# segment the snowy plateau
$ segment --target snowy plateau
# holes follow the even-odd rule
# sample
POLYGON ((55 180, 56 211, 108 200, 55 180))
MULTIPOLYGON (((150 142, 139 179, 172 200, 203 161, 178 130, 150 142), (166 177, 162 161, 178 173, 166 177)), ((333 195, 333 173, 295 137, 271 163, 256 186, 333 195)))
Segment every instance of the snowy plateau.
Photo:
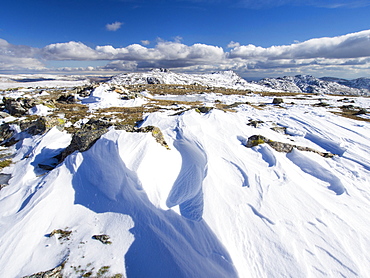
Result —
POLYGON ((351 81, 333 78, 318 79, 310 76, 287 77, 248 82, 229 71, 210 74, 181 74, 161 69, 149 72, 121 74, 105 80, 92 81, 82 76, 0 75, 1 110, 0 145, 0 278, 43 277, 147 277, 163 278, 258 277, 370 277, 370 112, 369 80, 364 79, 351 81))

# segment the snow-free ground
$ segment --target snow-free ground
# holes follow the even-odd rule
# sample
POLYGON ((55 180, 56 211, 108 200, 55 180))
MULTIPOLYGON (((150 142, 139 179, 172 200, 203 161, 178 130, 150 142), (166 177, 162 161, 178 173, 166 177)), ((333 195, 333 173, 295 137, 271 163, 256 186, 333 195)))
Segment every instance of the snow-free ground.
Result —
MULTIPOLYGON (((355 106, 370 108, 370 98, 356 97, 344 100, 336 96, 302 96, 284 97, 285 102, 279 106, 272 104, 273 97, 258 94, 222 95, 209 93, 185 96, 155 95, 150 97, 160 100, 200 101, 208 106, 238 104, 231 110, 214 109, 204 114, 192 109, 178 113, 168 108, 145 114, 142 126, 158 126, 161 130, 170 149, 159 145, 150 133, 132 133, 112 128, 86 152, 75 152, 56 168, 50 171, 41 170, 38 165, 59 153, 69 145, 71 135, 53 128, 45 134, 25 138, 12 147, 13 164, 1 172, 12 175, 8 185, 0 190, 0 277, 20 277, 52 269, 63 263, 62 277, 115 277, 172 277, 368 277, 370 270, 370 122, 335 115, 343 101, 353 101, 355 106), (290 153, 281 153, 264 144, 249 148, 244 146, 251 135, 262 135, 271 140, 309 147, 324 152, 336 154, 333 158, 325 158, 315 153, 294 150, 290 153), (93 235, 109 235, 111 244, 105 244, 93 238, 93 235), (68 236, 50 235, 52 230, 71 231, 68 236), (285 133, 271 130, 276 127, 286 127, 285 133), (325 107, 313 105, 324 101, 329 105, 325 107), (258 126, 249 125, 251 120, 260 121, 258 126)), ((103 85, 82 101, 93 110, 115 102, 113 93, 103 85)), ((131 102, 123 104, 134 106, 144 104, 131 102)))

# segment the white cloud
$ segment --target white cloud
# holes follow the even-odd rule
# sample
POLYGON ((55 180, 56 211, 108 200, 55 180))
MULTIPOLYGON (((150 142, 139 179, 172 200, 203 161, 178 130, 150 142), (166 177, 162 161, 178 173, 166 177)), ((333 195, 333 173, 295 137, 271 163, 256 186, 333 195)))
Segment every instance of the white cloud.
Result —
POLYGON ((235 48, 240 46, 240 43, 238 42, 231 41, 227 46, 227 48, 235 48))
POLYGON ((141 40, 141 43, 144 45, 149 45, 150 43, 150 41, 148 40, 141 40))
POLYGON ((252 44, 242 45, 237 42, 230 42, 226 51, 221 47, 199 43, 191 45, 182 44, 180 39, 173 41, 166 41, 158 39, 154 47, 138 44, 134 44, 119 48, 109 45, 97 46, 93 48, 82 43, 73 41, 64 43, 50 44, 41 49, 18 45, 13 45, 4 40, 0 39, 0 70, 27 69, 39 70, 45 69, 44 62, 49 64, 53 61, 63 62, 65 71, 69 66, 73 71, 76 67, 70 67, 78 60, 90 66, 95 63, 94 70, 105 71, 112 71, 116 70, 125 71, 144 70, 149 68, 162 67, 188 71, 234 70, 245 75, 260 76, 271 73, 283 75, 289 72, 321 72, 320 76, 328 74, 324 73, 335 68, 336 72, 343 69, 343 77, 351 72, 363 72, 362 76, 369 76, 370 62, 370 29, 365 31, 334 37, 317 38, 288 45, 280 45, 264 48, 252 44))
POLYGON ((121 22, 116 21, 116 22, 110 24, 106 24, 106 29, 109 31, 116 31, 121 28, 121 26, 124 24, 121 22))
POLYGON ((47 60, 95 60, 100 58, 95 51, 89 47, 80 42, 71 41, 66 43, 60 43, 52 44, 48 45, 41 50, 42 56, 47 60))
POLYGON ((9 43, 4 39, 0 39, 0 70, 6 71, 19 70, 40 70, 45 69, 44 64, 38 59, 34 57, 38 54, 39 50, 38 49, 27 46, 18 45, 14 45, 9 43))
POLYGON ((307 41, 290 45, 273 46, 266 48, 255 46, 251 44, 247 45, 240 45, 233 48, 229 54, 229 58, 238 58, 247 59, 261 57, 272 59, 288 59, 319 58, 353 58, 366 57, 370 56, 370 30, 348 34, 343 36, 312 39, 307 41))

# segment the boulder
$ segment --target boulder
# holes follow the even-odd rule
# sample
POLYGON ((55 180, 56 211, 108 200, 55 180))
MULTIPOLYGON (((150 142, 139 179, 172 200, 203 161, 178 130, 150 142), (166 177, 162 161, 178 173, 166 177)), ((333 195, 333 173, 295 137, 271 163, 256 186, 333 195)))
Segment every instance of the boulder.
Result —
POLYGON ((6 110, 13 116, 21 116, 26 114, 30 108, 31 108, 37 104, 37 103, 34 99, 22 98, 15 99, 9 98, 5 98, 4 96, 3 101, 6 110))
POLYGON ((50 117, 40 117, 34 121, 28 122, 21 122, 20 125, 21 130, 26 132, 32 135, 35 135, 42 134, 49 130, 55 126, 60 130, 62 130, 64 126, 65 122, 63 119, 50 117))
POLYGON ((281 98, 274 98, 272 103, 278 105, 285 102, 284 101, 282 98, 281 98))
POLYGON ((76 102, 76 97, 74 95, 68 94, 70 95, 61 95, 56 101, 60 103, 71 104, 76 102))
POLYGON ((14 130, 12 125, 8 123, 5 123, 0 126, 0 145, 1 145, 6 141, 10 139, 15 134, 15 130, 14 130))

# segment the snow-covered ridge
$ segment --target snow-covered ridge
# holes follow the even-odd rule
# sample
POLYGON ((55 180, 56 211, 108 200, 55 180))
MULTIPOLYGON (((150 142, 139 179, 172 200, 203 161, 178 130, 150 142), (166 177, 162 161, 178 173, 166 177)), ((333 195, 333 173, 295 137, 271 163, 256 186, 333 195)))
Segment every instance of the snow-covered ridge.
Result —
POLYGON ((178 73, 172 72, 166 69, 155 69, 151 71, 142 73, 125 73, 113 77, 108 83, 122 85, 149 84, 168 84, 191 85, 197 85, 211 87, 220 87, 234 89, 257 91, 275 91, 275 89, 260 85, 248 82, 232 71, 221 71, 208 74, 194 74, 178 73))
POLYGON ((276 78, 265 78, 255 83, 260 85, 269 87, 277 90, 290 92, 303 93, 335 94, 350 95, 370 95, 370 79, 366 78, 361 78, 350 80, 328 77, 318 78, 308 75, 299 75, 295 76, 288 76, 276 78))
MULTIPOLYGON (((130 278, 215 277, 239 278, 260 277, 366 277, 370 271, 370 240, 368 228, 370 224, 370 122, 370 98, 360 96, 312 95, 247 94, 238 92, 216 93, 216 89, 188 93, 156 94, 156 86, 119 86, 109 82, 76 89, 48 90, 26 89, 2 91, 4 105, 0 115, 1 126, 0 159, 5 168, 0 168, 0 277, 15 278, 45 276, 53 272, 55 277, 126 277, 130 278), (134 115, 132 123, 124 121, 134 115)), ((232 72, 213 73, 209 79, 219 77, 238 80, 232 72)), ((301 82, 313 83, 311 77, 307 76, 301 82)))

